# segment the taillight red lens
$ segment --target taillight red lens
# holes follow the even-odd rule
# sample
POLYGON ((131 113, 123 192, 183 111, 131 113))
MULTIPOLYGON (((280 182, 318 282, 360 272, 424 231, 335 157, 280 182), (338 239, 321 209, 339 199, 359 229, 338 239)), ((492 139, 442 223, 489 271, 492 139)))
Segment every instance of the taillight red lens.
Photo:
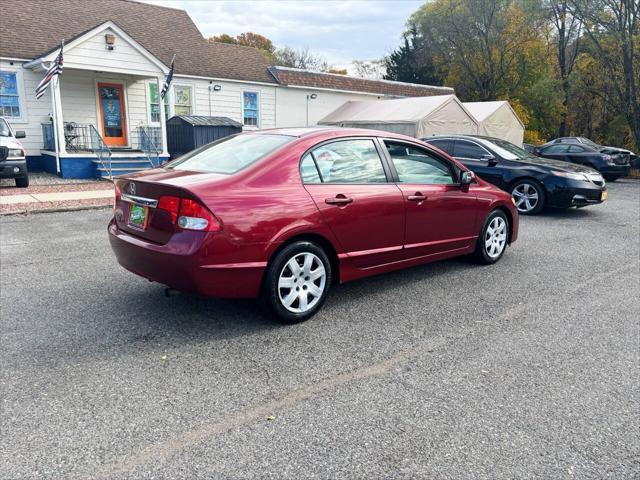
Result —
POLYGON ((178 226, 183 229, 205 231, 218 231, 222 228, 220 224, 215 218, 208 209, 198 202, 194 200, 182 197, 180 205, 178 221, 178 226))
POLYGON ((166 211, 170 214, 172 224, 176 224, 179 212, 180 198, 175 196, 170 196, 164 195, 159 197, 157 208, 166 211))
POLYGON ((119 202, 121 198, 121 191, 117 183, 115 184, 114 184, 115 202, 119 202))

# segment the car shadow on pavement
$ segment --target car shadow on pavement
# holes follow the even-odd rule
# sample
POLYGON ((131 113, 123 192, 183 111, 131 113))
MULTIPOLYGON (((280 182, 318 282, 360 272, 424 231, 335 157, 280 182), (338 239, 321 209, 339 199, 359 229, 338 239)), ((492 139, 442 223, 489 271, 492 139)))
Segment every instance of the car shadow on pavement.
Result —
MULTIPOLYGON (((209 298, 193 294, 180 294, 167 298, 161 285, 153 284, 139 288, 130 288, 120 294, 121 302, 136 306, 122 319, 118 329, 125 328, 130 342, 141 346, 148 341, 153 341, 155 347, 163 343, 174 345, 184 343, 223 340, 292 327, 277 322, 263 313, 256 300, 232 300, 209 298)), ((440 276, 456 276, 461 271, 477 268, 468 258, 463 257, 409 268, 334 286, 324 307, 310 322, 317 326, 324 321, 333 321, 332 312, 336 309, 359 309, 358 305, 380 295, 423 281, 440 276)))

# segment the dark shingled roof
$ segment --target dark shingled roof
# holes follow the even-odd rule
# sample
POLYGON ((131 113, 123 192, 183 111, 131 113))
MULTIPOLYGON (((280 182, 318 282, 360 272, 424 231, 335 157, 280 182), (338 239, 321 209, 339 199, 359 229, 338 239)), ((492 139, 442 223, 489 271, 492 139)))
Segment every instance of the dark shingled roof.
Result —
POLYGON ((268 70, 268 64, 263 56, 255 48, 208 42, 185 11, 127 0, 6 0, 0 8, 0 57, 32 59, 38 58, 56 48, 62 39, 68 41, 108 21, 112 21, 166 65, 170 65, 172 54, 176 54, 175 73, 181 74, 272 83, 276 82, 268 70))
POLYGON ((175 73, 180 74, 307 87, 333 89, 402 97, 440 95, 454 93, 452 88, 430 86, 378 80, 369 80, 355 77, 278 67, 271 67, 256 48, 210 42, 206 40, 186 12, 182 10, 127 0, 0 0, 0 57, 31 59, 40 58, 58 47, 62 38, 68 42, 108 21, 112 21, 161 61, 168 66, 174 53, 176 54, 175 73))
POLYGON ((213 116, 202 116, 184 115, 179 116, 175 116, 170 119, 170 123, 175 119, 180 119, 194 126, 226 126, 237 127, 242 128, 242 124, 227 117, 213 116))
POLYGON ((308 71, 283 67, 273 66, 269 69, 279 83, 285 85, 300 86, 314 88, 321 88, 364 92, 382 95, 405 97, 432 96, 454 94, 453 88, 432 86, 382 80, 372 80, 343 75, 308 71))

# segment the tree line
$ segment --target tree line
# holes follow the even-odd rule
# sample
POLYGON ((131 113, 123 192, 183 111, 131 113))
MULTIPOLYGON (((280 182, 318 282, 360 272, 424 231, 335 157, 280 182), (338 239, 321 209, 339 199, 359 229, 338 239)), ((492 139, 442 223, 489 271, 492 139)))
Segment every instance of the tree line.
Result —
POLYGON ((534 144, 557 136, 582 135, 604 144, 623 146, 637 151, 640 146, 640 105, 638 95, 640 79, 640 2, 636 0, 433 0, 423 5, 409 18, 401 45, 385 58, 386 79, 417 83, 452 86, 463 101, 508 100, 527 126, 526 140, 534 144))
MULTIPOLYGON (((525 141, 536 144, 558 136, 575 135, 585 136, 603 144, 623 146, 636 151, 640 150, 640 105, 638 95, 640 76, 640 0, 429 0, 410 16, 400 46, 382 58, 371 60, 354 60, 349 69, 352 74, 368 78, 377 78, 422 84, 451 86, 462 101, 508 100, 526 126, 525 141)), ((255 47, 274 65, 345 74, 347 70, 334 68, 322 57, 305 48, 276 47, 269 38, 248 31, 234 37, 227 34, 210 37, 211 41, 230 43, 255 47)))

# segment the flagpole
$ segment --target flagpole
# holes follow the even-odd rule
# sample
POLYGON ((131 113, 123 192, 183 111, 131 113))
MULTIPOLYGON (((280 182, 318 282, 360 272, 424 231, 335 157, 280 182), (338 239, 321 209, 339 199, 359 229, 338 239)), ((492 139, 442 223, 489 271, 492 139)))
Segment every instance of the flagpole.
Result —
POLYGON ((52 81, 55 82, 51 89, 52 108, 53 122, 53 130, 55 150, 56 162, 56 172, 60 175, 60 160, 59 149, 58 130, 58 126, 56 102, 55 92, 57 88, 58 76, 57 74, 52 81))

